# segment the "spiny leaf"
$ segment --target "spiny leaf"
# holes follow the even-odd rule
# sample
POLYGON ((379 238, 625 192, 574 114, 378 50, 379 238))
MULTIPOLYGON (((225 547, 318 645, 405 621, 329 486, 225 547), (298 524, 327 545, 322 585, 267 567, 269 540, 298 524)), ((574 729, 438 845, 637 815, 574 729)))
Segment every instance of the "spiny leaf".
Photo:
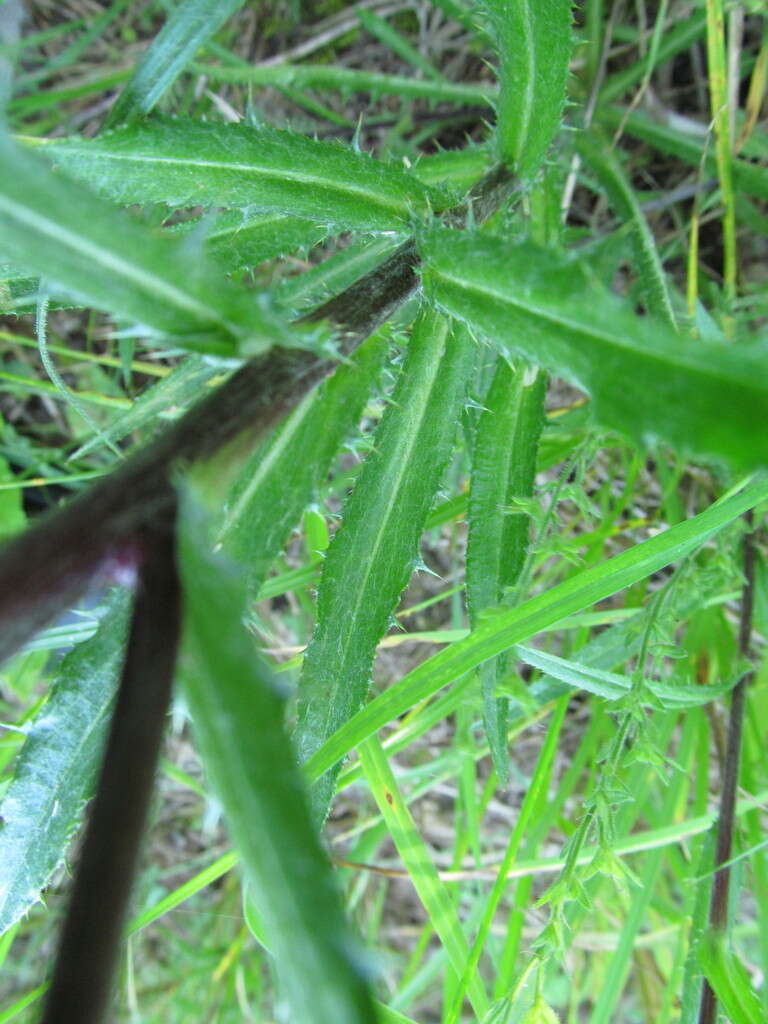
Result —
POLYGON ((539 169, 560 123, 565 100, 568 69, 572 45, 571 30, 571 0, 481 0, 481 5, 489 15, 500 59, 500 92, 496 103, 498 127, 497 136, 500 157, 525 181, 532 179, 539 169))
MULTIPOLYGON (((452 331, 448 320, 427 310, 416 322, 398 384, 375 435, 373 451, 365 463, 353 493, 344 510, 343 522, 326 555, 318 597, 318 623, 305 659, 299 687, 298 717, 295 738, 301 760, 306 760, 361 707, 367 697, 376 645, 385 633, 399 597, 413 571, 420 536, 451 447, 469 373, 473 365, 475 344, 462 329, 452 331)), ((313 791, 313 803, 317 817, 323 820, 333 795, 337 771, 330 772, 313 791)))
POLYGON ((340 365, 334 374, 302 403, 275 434, 248 459, 230 494, 219 527, 219 536, 245 567, 250 588, 257 590, 278 553, 327 473, 332 459, 357 425, 387 350, 387 338, 379 333, 367 341, 347 364, 340 365))
POLYGON ((574 382, 593 396, 596 419, 607 428, 617 429, 643 443, 661 441, 706 458, 726 459, 738 467, 768 466, 768 436, 754 425, 768 420, 768 360, 750 352, 682 338, 662 322, 636 316, 629 306, 590 279, 586 267, 527 244, 512 246, 505 241, 444 231, 431 231, 422 243, 425 288, 434 301, 485 334, 491 341, 574 382))
POLYGON ((131 601, 127 591, 117 591, 95 635, 74 649, 62 661, 52 694, 33 723, 17 760, 14 775, 0 809, 0 933, 4 932, 40 899, 40 893, 63 858, 66 848, 79 822, 84 803, 90 797, 121 670, 131 601))
POLYGON ((89 140, 75 138, 38 142, 42 152, 56 167, 120 203, 158 202, 177 207, 196 205, 238 207, 252 211, 280 212, 347 229, 393 230, 407 226, 414 217, 424 217, 447 202, 447 197, 423 184, 396 165, 384 163, 335 142, 315 140, 293 132, 235 124, 217 124, 188 119, 157 118, 150 121, 128 125, 89 140))
MULTIPOLYGON (((498 358, 493 379, 483 402, 484 408, 479 418, 473 445, 469 505, 466 574, 468 608, 472 627, 476 626, 484 610, 500 605, 516 582, 523 567, 529 543, 530 517, 514 506, 515 498, 530 498, 535 477, 538 443, 544 421, 543 402, 546 389, 545 375, 535 368, 522 363, 514 370, 503 356, 498 358)), ((508 778, 507 727, 508 699, 496 697, 496 681, 505 669, 503 657, 481 667, 486 734, 500 781, 505 784, 508 778)))
POLYGON ((314 246, 328 234, 325 227, 307 219, 279 214, 263 214, 249 215, 247 211, 229 210, 219 214, 208 226, 200 221, 187 222, 171 230, 180 234, 201 235, 205 249, 218 266, 228 272, 251 268, 267 260, 284 256, 299 249, 314 246))
POLYGON ((174 9, 163 27, 155 38, 112 108, 107 123, 111 125, 148 113, 202 46, 236 10, 242 6, 243 0, 185 0, 174 9))
POLYGON ((182 678, 206 772, 222 804, 274 957, 276 969, 295 1020, 315 1024, 367 1024, 376 1019, 371 997, 360 970, 359 960, 336 893, 330 867, 309 818, 306 795, 283 724, 283 703, 267 665, 259 659, 242 623, 246 595, 233 565, 209 554, 206 530, 189 495, 182 503, 180 562, 185 595, 187 659, 182 678))
POLYGON ((653 236, 632 188, 615 154, 608 148, 608 144, 593 132, 582 132, 577 134, 577 150, 597 176, 617 213, 632 225, 632 237, 636 260, 648 312, 675 327, 676 323, 665 276, 653 236))
POLYGON ((174 339, 177 344, 226 356, 255 353, 276 342, 292 340, 286 325, 258 298, 225 281, 199 256, 186 252, 182 243, 152 233, 75 183, 53 173, 39 158, 16 147, 5 134, 0 133, 0 250, 31 272, 45 277, 47 281, 97 307, 127 317, 174 339))

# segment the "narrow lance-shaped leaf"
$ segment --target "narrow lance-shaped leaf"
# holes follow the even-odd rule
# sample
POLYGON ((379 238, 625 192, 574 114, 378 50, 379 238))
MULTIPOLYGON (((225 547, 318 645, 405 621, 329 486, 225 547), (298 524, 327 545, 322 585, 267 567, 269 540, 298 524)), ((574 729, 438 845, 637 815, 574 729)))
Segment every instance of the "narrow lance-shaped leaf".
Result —
POLYGON ((274 957, 276 969, 291 1009, 292 1019, 310 1024, 369 1024, 377 1017, 334 886, 332 873, 309 817, 306 795, 283 724, 284 706, 267 666, 259 659, 242 623, 246 593, 232 565, 208 553, 206 532, 189 497, 183 503, 180 543, 180 562, 185 595, 187 650, 182 679, 207 775, 220 798, 274 957))
POLYGON ((569 579, 509 610, 486 616, 469 636, 452 644, 427 660, 394 685, 374 699, 352 719, 340 728, 308 762, 305 768, 310 779, 318 778, 359 743, 418 703, 488 660, 535 635, 563 619, 645 578, 662 568, 684 557, 745 512, 768 499, 768 479, 762 478, 696 516, 600 564, 581 571, 569 579))
POLYGON ((598 178, 616 212, 632 226, 632 239, 638 271, 648 312, 674 327, 676 323, 663 269, 655 241, 632 188, 616 156, 610 150, 607 143, 594 133, 582 132, 576 135, 578 151, 598 178))
POLYGON ((565 100, 568 69, 572 44, 572 0, 481 0, 481 7, 488 13, 500 60, 500 92, 496 103, 499 156, 524 180, 530 180, 539 169, 560 123, 565 100))
POLYGON ((348 363, 339 366, 334 375, 304 401, 273 436, 254 453, 243 468, 230 494, 218 530, 219 536, 245 568, 250 589, 257 590, 292 529, 328 472, 331 461, 357 425, 387 350, 387 338, 378 333, 365 343, 348 363))
MULTIPOLYGON (((495 372, 478 421, 473 447, 469 503, 466 577, 468 609, 472 628, 477 625, 483 612, 505 602, 524 565, 529 542, 530 517, 513 503, 531 496, 535 477, 538 443, 544 421, 543 402, 546 389, 545 374, 522 362, 515 370, 503 356, 498 358, 495 372)), ((502 656, 481 666, 485 728, 496 769, 502 784, 508 780, 507 734, 508 698, 496 696, 496 683, 506 670, 506 659, 502 656)))
MULTIPOLYGON (((299 687, 298 717, 295 738, 301 760, 309 759, 331 734, 361 708, 366 698, 377 644, 386 631, 399 598, 412 573, 418 553, 418 541, 451 449, 468 377, 475 360, 475 344, 463 329, 452 329, 448 319, 425 310, 415 324, 400 379, 374 438, 374 445, 344 511, 343 522, 326 555, 318 597, 318 623, 305 659, 299 687)), ((326 815, 335 787, 337 767, 313 789, 313 808, 320 821, 326 815)))
MULTIPOLYGON (((399 790, 394 774, 378 737, 374 736, 359 748, 360 760, 372 794, 386 823, 387 830, 408 872, 409 877, 454 970, 460 975, 464 970, 469 954, 469 947, 460 923, 456 905, 439 876, 428 847, 418 830, 405 800, 399 790)), ((467 979, 467 994, 477 1020, 483 1020, 488 1008, 488 1000, 480 974, 475 969, 467 979)))
POLYGON ((433 230, 422 242, 425 290, 434 301, 487 336, 494 343, 566 378, 592 394, 595 418, 605 427, 621 431, 643 444, 662 440, 688 453, 727 460, 739 467, 768 465, 768 434, 755 428, 755 423, 768 422, 768 359, 733 347, 706 344, 681 337, 662 322, 636 316, 630 306, 592 280, 586 267, 527 244, 511 246, 503 240, 433 230))
POLYGON ((62 661, 52 694, 32 724, 17 761, 13 778, 0 808, 0 933, 4 932, 40 899, 40 894, 61 861, 79 822, 84 804, 90 798, 121 670, 131 601, 128 591, 117 591, 95 635, 71 651, 62 661))
POLYGON ((155 38, 112 108, 107 123, 114 124, 148 113, 202 46, 242 4, 244 0, 183 0, 172 12, 162 29, 155 38))
POLYGON ((68 175, 77 178, 109 198, 124 203, 158 202, 177 207, 196 205, 238 207, 254 211, 277 212, 306 218, 342 229, 396 230, 406 228, 414 217, 424 217, 447 204, 449 197, 423 184, 399 166, 382 162, 335 142, 312 139, 294 132, 236 124, 218 124, 189 119, 158 118, 116 129, 93 139, 33 140, 44 156, 68 175))
POLYGON ((174 339, 175 343, 227 356, 254 353, 290 336, 287 327, 263 302, 228 282, 198 254, 185 251, 183 244, 144 228, 79 185, 53 173, 39 158, 16 147, 7 135, 0 133, 0 253, 94 306, 127 317, 174 339))

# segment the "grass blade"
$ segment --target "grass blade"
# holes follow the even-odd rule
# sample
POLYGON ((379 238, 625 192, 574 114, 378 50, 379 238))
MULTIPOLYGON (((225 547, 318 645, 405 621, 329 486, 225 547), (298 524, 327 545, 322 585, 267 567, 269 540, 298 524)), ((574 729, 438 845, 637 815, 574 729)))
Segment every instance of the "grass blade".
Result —
POLYGON ((752 467, 768 464, 768 436, 754 429, 755 422, 768 421, 767 360, 759 355, 682 338, 664 324, 637 317, 631 308, 590 279, 584 265, 565 262, 549 251, 538 250, 526 243, 515 247, 502 240, 440 231, 428 234, 421 247, 426 262, 425 287, 433 300, 486 335, 490 340, 573 381, 592 395, 596 418, 604 426, 621 431, 638 441, 662 440, 686 452, 731 461, 735 466, 752 467))
MULTIPOLYGON (((530 517, 514 507, 514 499, 531 497, 535 477, 538 443, 544 421, 543 404, 546 387, 545 374, 522 363, 514 370, 504 357, 498 357, 493 379, 483 403, 484 408, 479 418, 473 446, 469 503, 466 575, 468 609, 472 628, 477 625, 483 612, 504 603, 522 570, 528 548, 530 517)), ((504 658, 499 658, 481 667, 485 728, 497 773, 503 785, 508 779, 507 737, 508 699, 496 696, 497 678, 505 672, 504 658)))
MULTIPOLYGON (((397 602, 417 562, 419 538, 450 452, 469 374, 474 363, 475 345, 463 330, 452 330, 449 320, 425 310, 415 324, 401 376, 374 438, 374 449, 364 465, 354 491, 345 508, 343 522, 326 555, 318 597, 318 625, 305 657, 299 689, 298 717, 295 738, 301 760, 311 757, 330 735, 360 709, 366 698, 377 644, 387 630, 397 602)), ((312 792, 318 818, 324 818, 333 795, 337 772, 329 773, 312 792)))
POLYGON ((406 228, 414 217, 423 217, 449 203, 449 197, 425 185, 398 166, 380 161, 335 142, 312 139, 294 132, 236 124, 220 124, 188 119, 155 118, 150 121, 128 125, 91 140, 75 138, 34 142, 43 155, 63 171, 120 203, 160 202, 173 207, 217 205, 303 217, 341 229, 393 230, 406 228))
POLYGON ((149 113, 160 98, 192 59, 200 48, 242 4, 244 0, 185 0, 175 8, 147 51, 111 110, 107 124, 112 125, 149 113))
MULTIPOLYGON (((359 749, 360 759, 373 796, 386 823, 389 834, 408 872, 411 881, 447 953, 452 966, 461 978, 469 957, 469 948, 458 918, 455 905, 439 877, 428 849, 415 824, 409 809, 399 790, 393 772, 377 736, 371 736, 359 749)), ((488 1007, 487 997, 479 974, 474 969, 468 975, 467 994, 477 1018, 481 1020, 488 1007)))
POLYGON ((415 705, 486 661, 563 619, 633 584, 685 556, 749 509, 768 499, 768 480, 761 479, 696 516, 602 563, 584 570, 558 585, 510 610, 488 617, 468 636, 430 658, 370 703, 337 731, 304 765, 309 777, 315 779, 346 755, 359 743, 415 705))
POLYGON ((330 868, 309 818, 306 795, 283 725, 283 702, 265 664, 256 657, 253 645, 242 624, 246 596, 232 566, 208 553, 206 535, 189 500, 183 502, 180 555, 187 618, 188 664, 182 677, 206 771, 222 803, 252 893, 266 928, 277 971, 294 1018, 308 1024, 367 1024, 376 1018, 371 997, 353 953, 354 946, 337 897, 330 868))

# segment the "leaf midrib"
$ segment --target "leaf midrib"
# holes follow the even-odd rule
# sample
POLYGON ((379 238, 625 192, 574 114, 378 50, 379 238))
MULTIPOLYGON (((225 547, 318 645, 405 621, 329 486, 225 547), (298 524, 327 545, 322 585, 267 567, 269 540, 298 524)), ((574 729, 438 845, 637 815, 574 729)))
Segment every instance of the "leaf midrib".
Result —
POLYGON ((533 304, 520 301, 507 294, 454 275, 431 264, 431 270, 435 275, 466 292, 473 292, 509 306, 528 315, 535 316, 562 329, 567 329, 600 342, 609 347, 629 353, 641 359, 656 363, 663 368, 670 367, 687 372, 693 372, 721 383, 724 379, 730 383, 749 388, 754 388, 754 383, 727 372, 732 368, 680 358, 683 353, 679 348, 660 353, 654 350, 643 349, 630 341, 624 341, 620 335, 614 335, 572 319, 562 313, 533 304))
MULTIPOLYGON (((342 187, 337 180, 287 167, 273 168, 252 164, 151 155, 133 153, 125 154, 113 151, 97 150, 90 152, 82 150, 91 159, 120 162, 131 162, 139 164, 181 166, 186 170, 198 168, 223 171, 273 179, 287 180, 308 186, 321 186, 331 192, 365 199, 367 203, 406 217, 410 211, 407 203, 398 203, 393 197, 374 195, 363 186, 357 186, 353 183, 346 184, 342 187)), ((371 182, 367 188, 378 186, 381 182, 371 182)))
MULTIPOLYGON (((397 503, 395 499, 399 493, 403 479, 410 469, 411 455, 417 442, 442 361, 436 358, 431 361, 431 376, 428 387, 421 389, 422 400, 418 410, 415 425, 411 431, 406 447, 400 452, 400 457, 396 462, 397 469, 393 477, 389 476, 390 485, 386 490, 390 496, 385 505, 385 515, 380 518, 380 525, 374 543, 369 547, 370 554, 367 559, 365 572, 360 586, 356 588, 356 598, 348 622, 352 624, 356 623, 374 564, 385 535, 387 526, 397 503)), ((327 738, 339 682, 345 674, 350 646, 353 638, 357 639, 355 628, 349 628, 344 631, 344 636, 337 662, 339 669, 336 673, 332 698, 327 701, 323 736, 327 738)), ((439 326, 440 334, 439 346, 444 347, 449 328, 448 322, 444 319, 439 326)), ((380 477, 379 490, 384 486, 380 477)))

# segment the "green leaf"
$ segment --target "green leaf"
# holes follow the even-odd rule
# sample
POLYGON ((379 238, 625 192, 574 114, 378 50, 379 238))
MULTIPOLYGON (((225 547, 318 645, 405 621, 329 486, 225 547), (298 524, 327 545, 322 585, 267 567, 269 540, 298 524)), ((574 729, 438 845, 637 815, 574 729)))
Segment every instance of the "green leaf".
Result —
MULTIPOLYGON (((394 774, 378 737, 372 735, 360 748, 359 753, 362 766, 372 794, 386 823, 387 830, 405 866, 412 884, 447 954, 452 967, 460 977, 464 971, 469 955, 469 947, 460 922, 455 903, 439 876, 430 852, 415 823, 396 781, 394 774)), ((467 980, 467 994, 477 1020, 481 1020, 489 1005, 482 979, 474 966, 467 980)))
POLYGON ((115 201, 126 203, 160 202, 172 206, 224 206, 303 217, 341 229, 393 230, 406 228, 415 217, 424 218, 448 201, 444 195, 428 187, 396 165, 383 162, 335 142, 315 140, 293 132, 235 124, 217 124, 188 119, 158 118, 109 131, 94 139, 34 140, 45 157, 61 170, 115 201))
POLYGON ((117 591, 95 635, 71 651, 62 662, 51 695, 30 728, 0 810, 0 933, 7 931, 40 897, 40 893, 61 861, 80 820, 83 807, 91 795, 122 666, 131 601, 129 592, 117 591))
POLYGON ((232 565, 210 554, 205 530, 188 495, 182 503, 179 546, 186 615, 186 654, 182 681, 207 774, 220 799, 275 960, 275 966, 294 1019, 309 1024, 367 1024, 376 1019, 371 997, 360 970, 359 957, 341 909, 330 867, 309 818, 306 795, 283 724, 283 701, 267 667, 257 656, 254 643, 244 630, 245 591, 232 565))
MULTIPOLYGON (((543 403, 546 390, 546 376, 535 368, 522 363, 514 370, 503 356, 498 358, 492 382, 484 399, 474 438, 470 484, 466 570, 467 600, 471 627, 476 627, 484 611, 502 604, 517 580, 524 565, 529 543, 530 517, 513 505, 516 498, 530 498, 533 489, 539 440, 544 421, 543 403)), ((502 784, 508 780, 507 731, 508 699, 496 696, 497 677, 504 674, 505 664, 502 658, 486 663, 480 671, 483 692, 485 728, 497 773, 502 784)))
POLYGON ((495 89, 492 85, 427 81, 412 77, 377 73, 330 64, 294 64, 282 62, 278 64, 250 66, 226 66, 203 63, 193 64, 191 70, 206 76, 212 81, 287 89, 337 89, 347 94, 354 91, 367 92, 374 97, 390 95, 470 106, 481 104, 492 105, 495 89))
MULTIPOLYGON (((20 481, 17 481, 6 459, 0 455, 0 542, 7 539, 22 529, 26 523, 22 498, 23 486, 20 481), (19 484, 15 487, 3 487, 1 486, 15 483, 19 484)), ((2 429, 2 419, 0 419, 0 432, 2 429)))
MULTIPOLYGON (((386 631, 399 598, 417 563, 419 538, 451 450, 468 376, 474 364, 475 344, 462 329, 452 330, 449 322, 440 315, 425 310, 414 326, 405 363, 392 397, 374 437, 373 450, 365 462, 353 492, 344 509, 343 523, 326 554, 318 597, 318 620, 314 636, 305 656, 299 687, 298 714, 295 738, 301 761, 311 757, 333 732, 361 708, 366 698, 377 644, 386 631)), ((333 795, 338 769, 329 773, 313 791, 313 807, 322 821, 333 795)))
POLYGON ((514 246, 505 240, 468 235, 442 230, 430 232, 420 246, 425 260, 424 283, 428 295, 443 308, 485 334, 493 342, 572 381, 592 395, 595 417, 603 426, 623 432, 641 443, 661 441, 706 458, 726 459, 739 468, 768 465, 768 434, 755 429, 755 423, 768 422, 768 360, 750 352, 680 337, 664 323, 636 316, 630 307, 590 278, 586 268, 526 243, 514 246))
POLYGON ((491 658, 526 640, 565 618, 602 600, 682 558, 749 509, 768 499, 768 480, 763 478, 688 520, 600 564, 584 570, 511 610, 487 616, 471 634, 428 659, 393 686, 374 699, 336 732, 307 762, 304 768, 311 779, 318 778, 359 743, 418 703, 491 658))
POLYGON ((75 183, 53 173, 39 158, 16 147, 6 135, 0 133, 0 251, 56 286, 97 307, 129 318, 174 339, 174 343, 226 356, 255 353, 277 342, 291 340, 287 326, 258 299, 226 281, 199 254, 188 251, 182 242, 159 236, 138 224, 75 183))
POLYGON ((732 1024, 760 1024, 765 1021, 765 1015, 759 998, 753 986, 749 975, 742 962, 733 951, 726 947, 724 937, 709 933, 704 937, 699 948, 699 959, 703 970, 716 995, 732 1024))
POLYGON ((406 239, 403 235, 383 235, 354 242, 298 276, 285 279, 280 283, 277 298, 281 307, 297 312, 325 302, 331 296, 336 295, 374 269, 406 239))
POLYGON ((608 143, 593 132, 579 132, 576 136, 578 151, 598 178, 616 212, 632 226, 632 239, 638 271, 648 312, 675 328, 676 322, 663 269, 653 236, 641 209, 634 191, 615 155, 608 147, 608 143))
POLYGON ((245 568, 250 589, 258 590, 269 568, 326 475, 332 460, 357 425, 388 348, 387 337, 380 333, 367 340, 348 363, 339 366, 333 376, 307 397, 271 438, 256 450, 243 468, 231 491, 217 532, 219 537, 245 568))
MULTIPOLYGON (((682 132, 677 126, 665 124, 639 112, 632 112, 627 116, 622 108, 606 108, 599 111, 599 121, 608 128, 614 129, 622 123, 624 132, 632 137, 646 142, 661 152, 676 157, 695 169, 703 168, 704 176, 717 176, 717 160, 706 135, 682 132)), ((768 167, 735 156, 732 160, 733 185, 736 191, 741 191, 759 199, 768 200, 768 167)))
POLYGON ((242 6, 243 0, 185 0, 176 6, 148 49, 111 110, 107 124, 112 125, 148 113, 207 40, 211 38, 226 20, 242 6))
POLYGON ((500 91, 496 104, 499 157, 526 182, 532 179, 540 168, 561 121, 565 101, 568 70, 572 46, 572 0, 481 0, 481 6, 489 16, 500 59, 500 91))
POLYGON ((208 253, 218 266, 229 273, 244 269, 249 269, 264 261, 287 255, 297 250, 313 246, 324 239, 328 231, 323 226, 307 219, 279 214, 265 214, 249 215, 247 211, 228 210, 216 217, 208 227, 201 221, 186 222, 172 229, 174 234, 203 234, 203 244, 208 253))
POLYGON ((158 419, 171 419, 179 415, 193 402, 199 399, 201 391, 221 371, 202 356, 191 354, 177 364, 169 374, 142 393, 129 408, 80 447, 70 458, 75 459, 94 450, 108 441, 115 442, 140 429, 155 425, 158 419))

